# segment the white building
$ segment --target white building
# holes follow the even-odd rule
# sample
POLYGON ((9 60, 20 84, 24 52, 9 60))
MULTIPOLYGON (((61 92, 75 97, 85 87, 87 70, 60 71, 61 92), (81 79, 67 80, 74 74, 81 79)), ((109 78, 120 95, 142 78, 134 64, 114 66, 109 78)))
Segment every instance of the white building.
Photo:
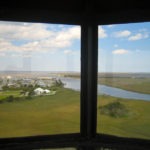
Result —
POLYGON ((45 89, 45 90, 41 88, 36 88, 34 91, 35 94, 38 95, 46 94, 50 93, 50 90, 45 89))
POLYGON ((36 95, 40 95, 44 93, 44 90, 41 88, 36 88, 34 91, 34 92, 36 95))
POLYGON ((45 93, 47 94, 50 93, 50 90, 45 89, 44 92, 45 93))

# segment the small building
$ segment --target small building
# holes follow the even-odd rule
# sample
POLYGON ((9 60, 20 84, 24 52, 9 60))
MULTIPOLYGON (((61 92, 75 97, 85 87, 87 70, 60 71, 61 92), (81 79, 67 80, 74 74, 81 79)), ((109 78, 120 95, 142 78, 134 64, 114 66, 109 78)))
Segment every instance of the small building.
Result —
POLYGON ((6 85, 10 88, 19 88, 21 86, 19 84, 15 83, 9 83, 6 85))
POLYGON ((50 90, 46 89, 43 89, 39 87, 40 88, 36 88, 34 91, 35 94, 38 95, 42 95, 50 93, 50 90))
POLYGON ((45 91, 41 88, 36 88, 34 91, 35 94, 38 95, 42 95, 44 92, 45 91))
POLYGON ((46 94, 50 93, 50 90, 45 89, 44 92, 46 94))

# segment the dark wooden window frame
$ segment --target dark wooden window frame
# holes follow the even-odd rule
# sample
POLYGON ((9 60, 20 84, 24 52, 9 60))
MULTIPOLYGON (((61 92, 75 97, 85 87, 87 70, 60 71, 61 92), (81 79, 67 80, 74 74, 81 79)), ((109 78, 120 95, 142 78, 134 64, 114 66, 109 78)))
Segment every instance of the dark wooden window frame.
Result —
POLYGON ((148 140, 128 138, 123 138, 109 135, 97 134, 96 130, 97 122, 97 86, 98 50, 98 25, 118 23, 128 23, 139 22, 150 21, 150 17, 147 12, 135 11, 137 12, 132 12, 132 16, 129 11, 128 13, 112 14, 108 15, 104 14, 103 15, 97 14, 94 15, 90 13, 81 15, 75 14, 71 14, 61 13, 61 15, 55 12, 51 12, 43 10, 40 11, 36 10, 22 10, 18 9, 13 10, 3 8, 0 12, 0 20, 5 21, 16 21, 50 23, 62 24, 79 25, 81 26, 81 97, 80 95, 81 101, 80 109, 81 107, 80 124, 80 133, 72 134, 65 134, 57 135, 25 137, 15 138, 8 138, 0 139, 0 149, 18 150, 29 149, 52 148, 74 147, 80 150, 85 149, 90 150, 102 147, 118 149, 143 149, 145 150, 150 148, 150 141, 148 140), (124 16, 121 20, 120 16, 124 16), (116 17, 114 20, 114 16, 116 17))

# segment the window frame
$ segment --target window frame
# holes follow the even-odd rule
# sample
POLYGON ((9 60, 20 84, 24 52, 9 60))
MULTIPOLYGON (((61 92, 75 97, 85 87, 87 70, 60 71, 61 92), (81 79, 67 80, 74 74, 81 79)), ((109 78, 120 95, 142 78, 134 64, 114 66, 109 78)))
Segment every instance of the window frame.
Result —
POLYGON ((138 14, 134 14, 136 19, 132 20, 132 16, 126 17, 121 20, 119 18, 121 14, 118 15, 117 19, 113 19, 113 15, 108 16, 106 15, 91 17, 92 16, 87 17, 87 14, 81 16, 73 14, 71 15, 67 14, 63 14, 59 16, 57 13, 50 13, 49 12, 47 16, 47 11, 43 11, 39 12, 35 10, 7 10, 5 9, 1 11, 2 16, 0 16, 0 20, 7 21, 22 21, 31 22, 52 23, 74 25, 81 25, 81 79, 80 110, 80 133, 70 134, 66 134, 39 136, 26 137, 12 138, 4 138, 0 139, 0 149, 30 149, 49 148, 53 148, 74 147, 81 150, 84 149, 94 149, 101 146, 104 147, 108 147, 118 149, 122 148, 127 149, 132 149, 136 147, 138 149, 143 149, 143 147, 147 150, 150 146, 150 140, 137 139, 131 138, 125 138, 107 135, 101 134, 97 134, 96 130, 97 122, 97 87, 98 53, 98 25, 117 23, 117 24, 122 23, 150 21, 150 16, 143 16, 138 17, 138 14), (105 19, 99 19, 107 17, 111 20, 105 19), (43 15, 45 17, 43 20, 43 15))

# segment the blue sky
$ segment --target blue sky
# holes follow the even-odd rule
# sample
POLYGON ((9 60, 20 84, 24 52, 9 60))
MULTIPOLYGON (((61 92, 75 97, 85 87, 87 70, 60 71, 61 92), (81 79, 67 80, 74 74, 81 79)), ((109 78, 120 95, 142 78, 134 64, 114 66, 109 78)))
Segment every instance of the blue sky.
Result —
MULTIPOLYGON (((75 71, 80 72, 80 26, 60 25, 51 24, 31 23, 8 22, 0 21, 0 71, 12 70, 17 71, 29 71, 27 70, 36 71, 75 71)), ((150 37, 149 39, 150 31, 150 23, 143 23, 121 24, 115 25, 111 25, 99 26, 99 59, 98 66, 99 72, 150 72, 150 37)))
POLYGON ((102 33, 106 35, 101 38, 99 38, 99 71, 102 72, 150 72, 150 37, 149 39, 150 31, 150 24, 149 22, 145 23, 135 23, 125 24, 111 25, 107 25, 99 27, 100 29, 102 28, 104 32, 102 33))

